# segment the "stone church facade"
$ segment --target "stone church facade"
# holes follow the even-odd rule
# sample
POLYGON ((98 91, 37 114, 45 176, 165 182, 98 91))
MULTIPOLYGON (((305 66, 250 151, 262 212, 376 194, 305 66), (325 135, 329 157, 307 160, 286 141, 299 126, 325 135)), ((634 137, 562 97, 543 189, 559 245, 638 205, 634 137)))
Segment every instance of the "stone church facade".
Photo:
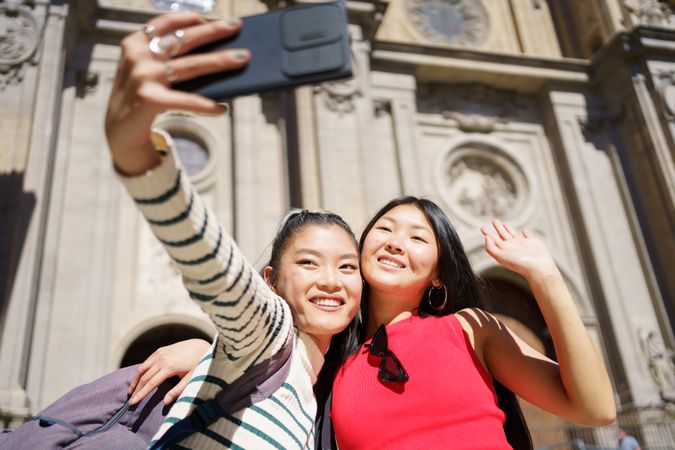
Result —
MULTIPOLYGON (((551 248, 577 302, 577 306, 611 373, 619 412, 618 423, 640 438, 644 448, 674 448, 675 374, 674 356, 675 288, 675 11, 669 2, 642 0, 356 0, 347 1, 355 76, 350 80, 231 100, 228 114, 207 118, 179 112, 166 113, 159 122, 177 138, 181 157, 195 184, 251 261, 262 262, 280 217, 291 207, 330 209, 342 215, 359 231, 379 206, 400 193, 425 196, 439 202, 456 226, 477 272, 493 286, 494 311, 531 343, 554 357, 549 334, 524 281, 497 266, 483 251, 479 227, 495 216, 540 235, 551 248)), ((153 0, 0 0, 0 422, 13 427, 74 386, 144 357, 156 347, 186 337, 212 335, 208 320, 188 298, 170 262, 115 179, 107 153, 102 124, 122 37, 157 13, 153 0)), ((615 445, 614 427, 591 431, 577 428, 524 404, 537 446, 582 440, 595 445, 615 445)), ((211 4, 211 16, 244 16, 283 6, 274 0, 189 0, 187 4, 211 4)))

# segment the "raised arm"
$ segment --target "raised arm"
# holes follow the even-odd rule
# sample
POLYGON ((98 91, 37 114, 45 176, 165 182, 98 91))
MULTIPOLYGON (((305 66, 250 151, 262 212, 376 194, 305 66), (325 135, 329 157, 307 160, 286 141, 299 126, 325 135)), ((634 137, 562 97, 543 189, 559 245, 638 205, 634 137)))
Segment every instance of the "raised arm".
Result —
POLYGON ((485 237, 486 251, 501 265, 521 275, 527 280, 549 329, 556 351, 558 363, 552 361, 539 353, 516 336, 502 324, 490 317, 482 318, 488 332, 483 335, 483 356, 486 364, 494 377, 514 392, 535 405, 575 423, 590 426, 604 425, 614 421, 616 413, 612 389, 606 369, 583 324, 561 274, 549 252, 542 241, 525 231, 517 233, 507 225, 495 220, 490 231, 486 227, 481 230, 485 237))
POLYGON ((290 332, 292 324, 287 304, 276 296, 245 258, 211 212, 205 206, 174 158, 170 136, 158 130, 151 131, 153 122, 158 114, 169 109, 178 109, 198 113, 217 114, 223 111, 213 100, 171 89, 171 82, 184 80, 209 73, 240 68, 250 58, 246 50, 230 50, 198 55, 184 55, 187 51, 212 40, 227 37, 237 32, 240 25, 238 21, 207 22, 200 16, 190 13, 178 13, 159 16, 151 21, 144 30, 136 32, 124 39, 119 67, 113 86, 106 117, 106 132, 113 162, 124 184, 142 213, 180 271, 190 295, 210 317, 219 332, 219 341, 214 353, 217 360, 237 366, 227 372, 227 378, 235 378, 251 365, 279 350, 290 332), (153 36, 164 36, 170 47, 165 55, 154 55, 148 46, 153 36), (182 34, 182 46, 177 44, 182 34), (163 156, 157 150, 165 150, 163 156))

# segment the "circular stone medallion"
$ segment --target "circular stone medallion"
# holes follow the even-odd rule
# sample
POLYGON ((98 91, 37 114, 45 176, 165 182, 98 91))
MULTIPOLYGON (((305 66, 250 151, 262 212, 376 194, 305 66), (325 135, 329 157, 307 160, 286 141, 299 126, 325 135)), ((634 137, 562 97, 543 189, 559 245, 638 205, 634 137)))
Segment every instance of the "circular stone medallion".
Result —
POLYGON ((0 5, 0 66, 5 68, 21 64, 31 58, 35 52, 39 41, 39 32, 38 25, 34 17, 28 12, 22 9, 11 10, 4 6, 0 5))
POLYGON ((493 218, 511 220, 522 214, 529 194, 529 188, 525 175, 512 159, 498 149, 482 144, 468 144, 447 153, 440 166, 439 189, 442 197, 450 209, 460 217, 471 224, 482 224, 493 218))
POLYGON ((487 12, 479 0, 409 0, 405 2, 408 16, 415 29, 425 38, 432 42, 473 47, 479 47, 486 39, 489 32, 489 24, 487 12))

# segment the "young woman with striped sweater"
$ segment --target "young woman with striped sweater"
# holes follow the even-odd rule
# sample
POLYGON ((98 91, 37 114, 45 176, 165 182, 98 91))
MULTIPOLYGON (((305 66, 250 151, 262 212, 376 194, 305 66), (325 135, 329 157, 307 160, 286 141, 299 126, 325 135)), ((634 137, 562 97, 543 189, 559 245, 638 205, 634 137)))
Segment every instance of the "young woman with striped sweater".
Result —
POLYGON ((245 260, 231 239, 204 205, 173 158, 171 139, 159 130, 151 130, 155 116, 169 108, 207 114, 222 114, 221 106, 209 99, 171 89, 170 83, 220 71, 241 68, 250 58, 245 49, 198 55, 184 55, 187 51, 211 40, 226 37, 238 31, 239 22, 207 22, 196 14, 168 14, 153 19, 143 32, 134 33, 123 41, 121 58, 106 117, 106 131, 113 162, 130 194, 181 272, 190 295, 210 317, 219 332, 212 352, 198 365, 181 397, 176 401, 157 434, 155 440, 203 401, 213 397, 222 387, 240 377, 248 367, 275 355, 293 333, 293 316, 300 331, 287 381, 272 396, 230 416, 221 417, 205 431, 189 437, 180 443, 181 448, 305 448, 313 444, 312 430, 316 407, 312 388, 332 336, 346 327, 358 309, 362 283, 359 272, 356 242, 348 226, 336 215, 306 212, 293 214, 276 238, 270 262, 264 270, 264 280, 245 260), (181 29, 182 45, 171 58, 153 55, 148 31, 159 36, 174 34, 181 29))

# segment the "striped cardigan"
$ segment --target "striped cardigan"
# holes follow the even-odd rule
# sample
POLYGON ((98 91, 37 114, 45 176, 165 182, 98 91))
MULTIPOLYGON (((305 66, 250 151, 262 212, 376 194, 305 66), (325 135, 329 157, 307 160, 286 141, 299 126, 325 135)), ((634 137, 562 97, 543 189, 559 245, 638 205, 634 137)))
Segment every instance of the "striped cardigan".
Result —
MULTIPOLYGON (((198 404, 213 397, 224 386, 241 376, 246 369, 278 352, 294 330, 290 309, 285 301, 273 293, 257 272, 245 259, 231 238, 204 204, 191 185, 186 174, 176 163, 173 152, 169 151, 159 166, 140 176, 120 178, 154 232, 178 267, 191 298, 208 314, 218 331, 210 352, 198 364, 187 387, 173 406, 153 440, 157 440, 174 423, 187 416, 198 404)), ((313 447, 313 428, 316 404, 312 388, 323 362, 323 355, 308 335, 300 333, 293 354, 290 372, 284 384, 269 398, 229 416, 220 418, 206 429, 181 441, 178 448, 203 449, 227 448, 238 449, 288 449, 313 447)), ((152 137, 159 149, 163 143, 173 148, 170 138, 162 132, 154 131, 152 137)))

